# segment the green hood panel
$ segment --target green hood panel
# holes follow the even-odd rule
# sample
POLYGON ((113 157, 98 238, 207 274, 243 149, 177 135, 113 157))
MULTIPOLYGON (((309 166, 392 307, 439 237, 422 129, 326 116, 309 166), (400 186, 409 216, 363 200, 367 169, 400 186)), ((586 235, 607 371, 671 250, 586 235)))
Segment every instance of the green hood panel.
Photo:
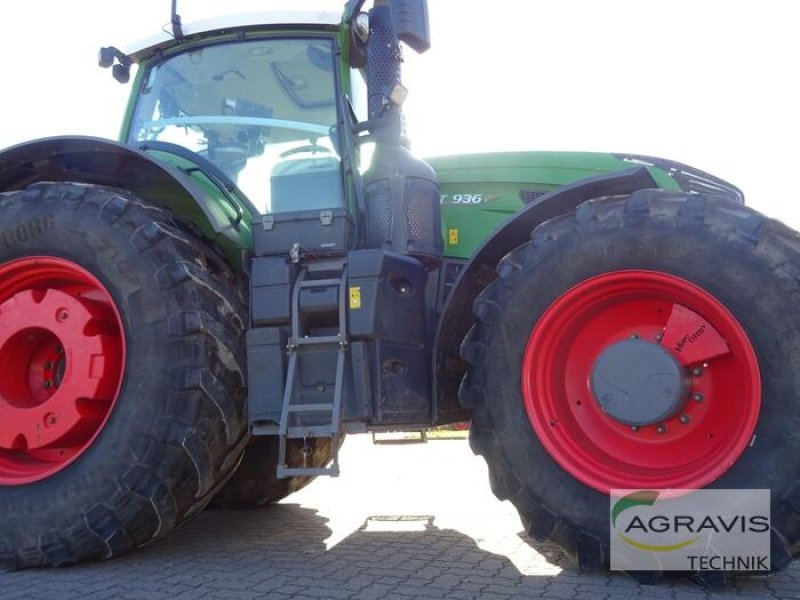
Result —
MULTIPOLYGON (((438 157, 426 159, 437 173, 441 187, 442 218, 446 257, 468 259, 490 234, 523 206, 523 199, 528 201, 566 184, 588 177, 628 169, 638 164, 606 153, 572 152, 514 152, 438 157)), ((677 190, 682 189, 666 170, 648 164, 648 169, 661 188, 677 190)))

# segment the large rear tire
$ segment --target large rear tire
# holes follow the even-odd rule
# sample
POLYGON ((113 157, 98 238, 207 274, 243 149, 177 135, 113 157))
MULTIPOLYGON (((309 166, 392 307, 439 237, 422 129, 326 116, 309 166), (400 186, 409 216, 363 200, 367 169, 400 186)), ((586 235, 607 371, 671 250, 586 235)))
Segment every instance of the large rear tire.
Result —
POLYGON ((800 545, 800 350, 800 237, 788 228, 738 204, 707 201, 702 197, 647 190, 625 199, 601 199, 582 204, 574 215, 557 218, 536 228, 529 243, 514 250, 498 265, 498 277, 475 302, 476 323, 461 346, 469 368, 460 392, 462 403, 473 409, 471 445, 488 463, 493 492, 515 504, 531 537, 560 544, 582 568, 609 567, 608 491, 613 488, 769 488, 772 500, 772 569, 784 568, 800 545), (692 383, 684 405, 649 424, 619 420, 640 418, 602 403, 590 384, 603 351, 616 344, 627 358, 643 346, 665 350, 690 371, 692 383), (703 351, 685 359, 686 343, 672 343, 677 330, 672 314, 704 325, 703 351))
POLYGON ((0 563, 17 568, 70 563, 85 559, 111 557, 161 538, 205 506, 236 467, 247 437, 243 368, 245 315, 238 283, 225 263, 163 211, 121 190, 68 183, 42 183, 20 192, 0 193, 0 351, 5 359, 0 377, 0 563))

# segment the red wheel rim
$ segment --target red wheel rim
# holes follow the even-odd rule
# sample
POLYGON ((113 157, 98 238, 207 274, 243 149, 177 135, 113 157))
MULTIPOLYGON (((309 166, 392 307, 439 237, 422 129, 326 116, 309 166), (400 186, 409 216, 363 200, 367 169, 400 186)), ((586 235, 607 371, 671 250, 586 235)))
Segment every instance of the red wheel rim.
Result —
POLYGON ((119 393, 125 361, 125 344, 122 320, 111 295, 98 279, 82 267, 64 259, 47 257, 28 257, 0 264, 0 437, 0 485, 21 485, 44 479, 65 468, 89 448, 107 421, 119 393))
POLYGON ((756 355, 742 326, 721 302, 693 283, 671 275, 648 271, 616 271, 583 281, 556 299, 536 324, 530 336, 523 359, 521 380, 524 405, 538 439, 557 463, 580 482, 607 494, 611 489, 666 488, 701 489, 717 479, 734 464, 751 441, 760 410, 761 385, 756 355), (610 346, 633 337, 659 344, 682 364, 691 380, 689 394, 679 413, 659 424, 640 426, 625 425, 604 413, 593 394, 590 377, 599 355, 610 346))

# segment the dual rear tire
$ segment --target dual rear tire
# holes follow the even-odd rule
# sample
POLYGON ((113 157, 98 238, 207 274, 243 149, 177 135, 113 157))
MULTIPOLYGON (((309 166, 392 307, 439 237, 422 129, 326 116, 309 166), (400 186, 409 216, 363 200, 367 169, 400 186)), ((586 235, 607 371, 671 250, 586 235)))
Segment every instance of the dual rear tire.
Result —
POLYGON ((41 183, 22 191, 0 194, 0 354, 7 358, 0 373, 0 509, 0 562, 16 568, 69 563, 96 557, 107 558, 160 539, 208 503, 235 471, 248 438, 244 362, 245 303, 239 282, 225 262, 165 212, 121 190, 79 184, 41 183))

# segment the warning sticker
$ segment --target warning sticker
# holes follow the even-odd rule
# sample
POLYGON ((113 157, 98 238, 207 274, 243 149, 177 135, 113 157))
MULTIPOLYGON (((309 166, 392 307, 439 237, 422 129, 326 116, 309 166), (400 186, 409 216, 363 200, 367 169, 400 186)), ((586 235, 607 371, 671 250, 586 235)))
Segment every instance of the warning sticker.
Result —
POLYGON ((352 310, 361 309, 361 288, 357 286, 349 287, 349 308, 352 310))
POLYGON ((458 244, 458 229, 449 229, 448 232, 448 242, 450 246, 453 246, 458 244))

